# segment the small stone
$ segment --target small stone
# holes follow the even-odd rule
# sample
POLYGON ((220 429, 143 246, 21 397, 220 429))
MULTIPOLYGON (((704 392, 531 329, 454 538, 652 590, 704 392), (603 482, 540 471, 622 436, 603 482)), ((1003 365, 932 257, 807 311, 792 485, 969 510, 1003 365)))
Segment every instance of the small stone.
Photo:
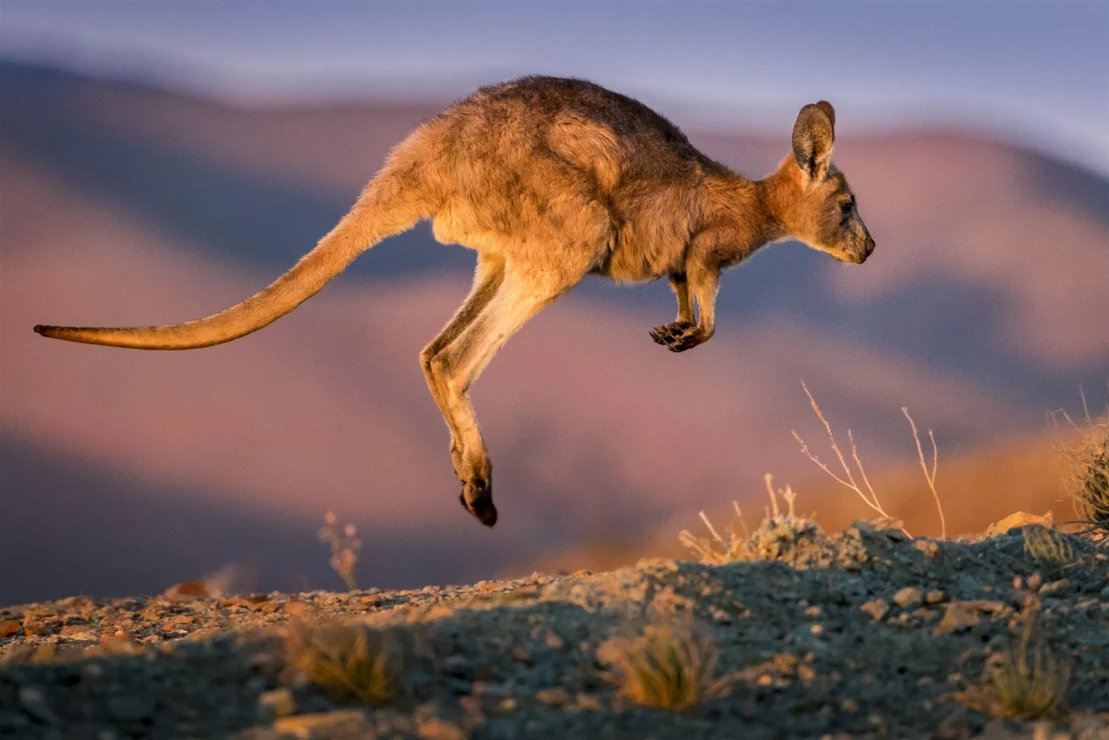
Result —
POLYGON ((942 590, 929 590, 925 596, 925 602, 928 604, 937 604, 943 602, 946 598, 946 593, 942 590))
POLYGON ((518 703, 516 699, 511 697, 503 698, 497 705, 495 710, 499 713, 507 713, 514 712, 518 707, 518 703))
POLYGON ((980 622, 979 609, 971 602, 949 602, 946 607, 942 620, 931 632, 935 635, 948 635, 966 629, 976 627, 980 622))
POLYGON ((283 717, 294 714, 297 708, 295 699, 291 691, 287 686, 264 692, 258 696, 259 715, 267 719, 278 717, 283 717))
POLYGON ((318 729, 342 724, 358 722, 364 723, 366 714, 357 710, 337 710, 328 712, 297 715, 279 718, 273 724, 274 731, 280 734, 288 734, 298 738, 308 738, 318 729))
POLYGON ((1070 580, 1066 578, 1046 583, 1042 586, 1039 592, 1041 596, 1045 596, 1054 592, 1064 590, 1070 586, 1070 580))
POLYGON ((858 608, 862 611, 870 615, 875 622, 880 622, 890 609, 888 603, 880 599, 876 599, 864 603, 858 608))
POLYGON ((582 694, 577 696, 576 701, 578 707, 583 710, 590 711, 595 711, 600 709, 601 705, 599 699, 592 695, 582 694))
POLYGON ((936 542, 932 540, 922 539, 914 540, 914 547, 919 551, 928 557, 934 557, 938 554, 939 548, 936 542))
POLYGON ((202 599, 209 598, 210 594, 204 581, 183 581, 172 586, 164 592, 165 596, 172 599, 188 600, 189 599, 202 599))
POLYGON ((554 707, 561 707, 570 702, 570 696, 566 689, 559 687, 543 689, 536 692, 536 699, 542 703, 554 707))
POLYGON ((454 723, 438 718, 433 717, 420 723, 417 730, 418 736, 430 740, 465 740, 466 734, 460 726, 454 723))
POLYGON ((302 616, 310 611, 310 607, 305 602, 297 600, 288 601, 284 606, 284 613, 292 617, 302 616))
POLYGON ((89 625, 79 624, 73 624, 62 627, 58 634, 76 640, 95 640, 97 636, 91 629, 89 625))
POLYGON ((561 649, 565 644, 563 639, 553 632, 549 632, 545 641, 547 647, 554 649, 561 649))
POLYGON ((893 597, 894 602, 901 607, 907 607, 914 606, 922 602, 924 597, 921 589, 913 587, 905 587, 896 592, 893 597))
POLYGON ((842 711, 849 713, 855 713, 859 711, 859 706, 857 702, 850 698, 846 698, 840 704, 842 711))
POLYGON ((1050 512, 1043 516, 1021 511, 1013 513, 992 525, 987 530, 987 536, 995 536, 1002 535, 1013 529, 1035 524, 1050 528, 1054 526, 1052 516, 1050 512))

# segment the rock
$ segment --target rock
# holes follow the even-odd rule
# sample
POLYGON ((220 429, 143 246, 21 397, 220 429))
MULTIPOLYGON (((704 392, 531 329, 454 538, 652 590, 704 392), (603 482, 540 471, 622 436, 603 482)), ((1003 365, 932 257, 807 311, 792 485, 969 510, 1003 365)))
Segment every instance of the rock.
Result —
POLYGON ((203 581, 182 581, 172 586, 164 592, 164 596, 175 600, 206 599, 210 596, 206 583, 203 581))
POLYGON ((934 540, 919 539, 914 541, 914 548, 928 557, 935 557, 939 551, 939 546, 934 540))
POLYGON ((291 690, 287 686, 261 693, 258 699, 259 715, 266 720, 278 717, 283 717, 294 714, 297 708, 296 702, 291 690))
POLYGON ((536 699, 540 702, 549 706, 556 707, 562 707, 569 703, 570 696, 566 689, 558 686, 553 688, 541 689, 536 692, 536 699))
POLYGON ((995 537, 1006 533, 1013 529, 1021 528, 1029 525, 1038 524, 1049 528, 1054 526, 1052 513, 1048 512, 1043 516, 1021 511, 1010 514, 989 527, 986 532, 986 537, 995 537))
POLYGON ((313 732, 322 728, 328 728, 340 725, 359 723, 365 723, 366 715, 360 710, 337 710, 328 712, 320 713, 297 715, 279 718, 273 723, 273 728, 277 733, 293 735, 298 738, 309 738, 313 732))
POLYGON ((890 607, 884 600, 876 599, 864 603, 858 608, 862 611, 870 615, 874 622, 880 622, 888 612, 890 607))
POLYGON ((466 734, 460 726, 442 719, 433 717, 420 723, 417 729, 418 737, 430 740, 465 740, 466 734))
POLYGON ((311 611, 310 607, 302 601, 296 600, 289 600, 284 606, 283 610, 286 615, 294 617, 302 616, 311 611))
POLYGON ((1040 588, 1039 593, 1042 596, 1067 589, 1070 585, 1070 580, 1065 578, 1062 579, 1046 583, 1040 588))
POLYGON ((15 620, 0 620, 0 638, 8 637, 17 633, 20 627, 20 622, 15 620))
POLYGON ((935 635, 946 635, 977 626, 980 620, 979 610, 973 602, 960 602, 956 601, 947 604, 942 620, 931 632, 935 635))
POLYGON ((946 593, 942 590, 929 590, 925 596, 925 603, 932 605, 938 604, 942 602, 946 599, 946 593))
POLYGON ((910 607, 919 604, 923 601, 923 595, 921 589, 913 587, 906 587, 899 590, 893 597, 894 602, 902 607, 910 607))

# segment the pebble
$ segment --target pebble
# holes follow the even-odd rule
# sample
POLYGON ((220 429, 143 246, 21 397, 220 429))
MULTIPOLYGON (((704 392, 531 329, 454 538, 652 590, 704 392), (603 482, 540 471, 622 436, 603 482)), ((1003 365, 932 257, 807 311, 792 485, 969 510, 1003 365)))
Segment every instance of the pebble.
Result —
POLYGON ((924 599, 921 589, 913 587, 905 587, 896 592, 893 599, 896 604, 902 607, 907 607, 914 606, 921 603, 924 599))
POLYGON ((876 622, 880 622, 888 612, 890 607, 886 601, 879 599, 864 602, 858 609, 868 614, 876 622))
POLYGON ((297 709, 296 701, 291 690, 287 686, 261 693, 258 700, 260 713, 263 718, 283 717, 294 714, 297 709))
POLYGON ((540 702, 549 706, 560 707, 570 703, 570 696, 566 689, 558 686, 553 688, 541 689, 536 692, 536 699, 540 702))
POLYGON ((291 735, 297 738, 308 738, 320 729, 342 724, 352 723, 365 723, 367 717, 362 711, 354 710, 338 710, 329 712, 297 715, 279 718, 273 723, 274 730, 280 734, 291 735))

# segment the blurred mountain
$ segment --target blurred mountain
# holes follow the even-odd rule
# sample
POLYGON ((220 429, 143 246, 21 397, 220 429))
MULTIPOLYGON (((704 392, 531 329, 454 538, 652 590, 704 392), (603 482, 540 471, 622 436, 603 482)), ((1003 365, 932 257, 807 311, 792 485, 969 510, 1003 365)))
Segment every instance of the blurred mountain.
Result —
MULTIPOLYGON (((660 527, 738 497, 762 505, 761 474, 771 470, 783 482, 811 474, 789 431, 820 436, 798 381, 805 379, 830 417, 853 430, 868 461, 880 467, 902 459, 912 443, 899 408, 907 404, 922 427, 934 427, 943 457, 968 458, 1043 429, 1045 411, 1077 405, 1079 385, 1097 391, 1109 375, 1109 180, 1012 145, 943 130, 853 136, 850 111, 840 110, 836 162, 846 172, 879 248, 864 267, 845 266, 793 243, 772 247, 723 280, 718 336, 695 352, 674 356, 652 344, 645 331, 674 313, 673 299, 664 283, 624 290, 592 278, 540 316, 500 353, 473 393, 497 469, 495 490, 503 522, 483 531, 458 507, 444 426, 426 392, 415 357, 466 294, 474 256, 467 250, 436 245, 425 226, 376 246, 314 300, 264 332, 200 353, 140 353, 43 341, 29 331, 35 323, 121 325, 194 319, 239 301, 292 264, 344 213, 391 146, 440 106, 391 101, 306 108, 237 108, 132 84, 92 79, 56 70, 0 62, 0 509, 0 560, 22 562, 21 578, 0 580, 0 603, 87 590, 98 593, 136 591, 138 561, 148 588, 204 574, 215 564, 252 560, 259 588, 286 587, 297 572, 325 585, 326 550, 314 540, 315 526, 327 509, 358 523, 367 547, 361 570, 365 583, 395 586, 466 580, 526 567, 543 554, 608 540, 651 541, 660 527), (152 537, 171 519, 176 535, 152 537)), ((689 131, 704 151, 752 177, 766 173, 788 150, 790 120, 777 138, 689 131)), ((1010 504, 1003 487, 978 494, 1010 504)))

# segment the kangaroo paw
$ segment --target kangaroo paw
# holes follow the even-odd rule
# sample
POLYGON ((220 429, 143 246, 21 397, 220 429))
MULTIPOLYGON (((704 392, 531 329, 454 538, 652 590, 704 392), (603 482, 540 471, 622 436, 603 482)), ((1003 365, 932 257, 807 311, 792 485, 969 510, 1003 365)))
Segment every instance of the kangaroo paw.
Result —
POLYGON ((675 337, 679 336, 685 331, 694 326, 691 322, 675 321, 667 324, 655 327, 649 331, 653 340, 658 344, 666 346, 670 344, 675 337))
POLYGON ((703 343, 707 338, 697 325, 686 322, 675 321, 652 329, 650 333, 655 342, 666 347, 673 352, 682 352, 703 343))
POLYGON ((459 498, 464 508, 486 526, 493 527, 498 519, 497 510, 492 500, 491 482, 481 478, 477 478, 467 481, 463 481, 463 488, 459 498))

